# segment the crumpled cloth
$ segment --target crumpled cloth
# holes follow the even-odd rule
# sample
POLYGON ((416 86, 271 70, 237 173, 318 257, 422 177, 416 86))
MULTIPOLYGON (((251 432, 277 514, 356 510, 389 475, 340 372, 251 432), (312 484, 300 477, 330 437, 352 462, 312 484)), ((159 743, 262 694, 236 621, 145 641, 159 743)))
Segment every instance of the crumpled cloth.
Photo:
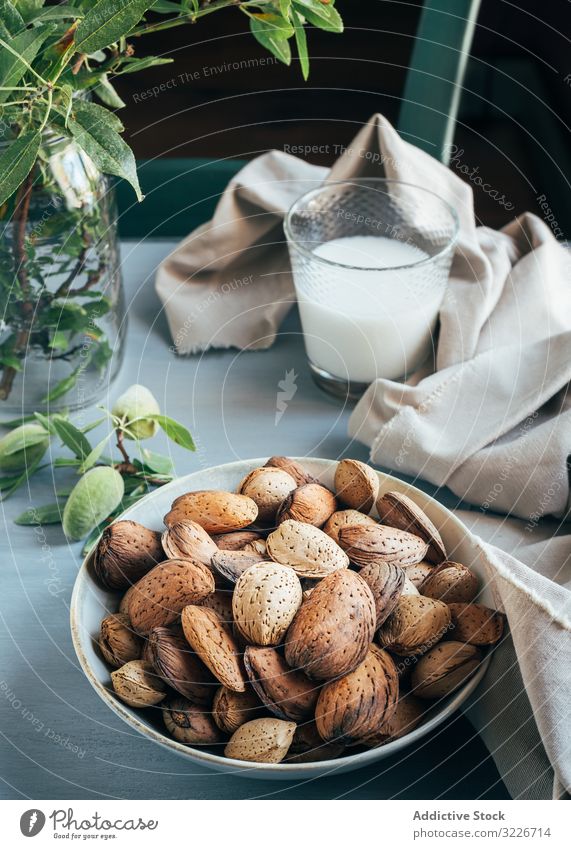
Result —
POLYGON ((541 517, 551 515, 567 521, 570 508, 569 457, 571 446, 571 252, 557 242, 547 225, 534 215, 525 213, 499 232, 475 224, 472 187, 439 162, 401 138, 383 116, 374 115, 329 172, 277 151, 250 162, 228 185, 211 220, 193 233, 161 264, 155 284, 165 309, 178 353, 230 347, 261 349, 269 347, 295 296, 282 227, 283 217, 295 199, 324 180, 374 176, 396 178, 434 190, 457 208, 461 230, 441 311, 434 367, 421 369, 405 383, 380 379, 371 384, 350 417, 349 434, 369 446, 373 463, 446 487, 481 510, 461 515, 482 539, 482 550, 497 606, 506 613, 511 634, 494 653, 489 673, 465 710, 490 750, 510 793, 517 798, 558 798, 571 794, 571 536, 549 537, 557 526, 549 524, 548 538, 535 541, 545 527, 541 517), (508 513, 526 521, 500 520, 492 513, 508 513))

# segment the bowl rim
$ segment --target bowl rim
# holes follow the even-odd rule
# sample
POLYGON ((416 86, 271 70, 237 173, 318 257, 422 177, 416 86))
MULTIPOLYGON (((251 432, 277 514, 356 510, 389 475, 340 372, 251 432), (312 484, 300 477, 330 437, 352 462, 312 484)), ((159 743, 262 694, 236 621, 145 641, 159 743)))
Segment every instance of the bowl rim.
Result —
MULTIPOLYGON (((136 713, 113 696, 112 691, 97 678, 83 649, 79 617, 80 603, 91 583, 100 588, 89 573, 89 568, 95 549, 94 545, 92 550, 83 560, 75 580, 70 603, 70 624, 73 646, 80 665, 88 681, 105 704, 128 725, 163 747, 193 761, 197 761, 208 767, 218 769, 222 767, 230 773, 235 766, 237 772, 249 771, 287 775, 303 773, 321 772, 329 766, 332 772, 343 767, 360 768, 395 753, 425 737, 430 731, 444 723, 472 694, 486 673, 491 659, 491 651, 485 656, 475 674, 424 723, 402 737, 378 747, 328 760, 303 763, 283 763, 271 764, 232 759, 195 747, 184 745, 142 722, 136 713)), ((240 460, 201 469, 179 477, 145 496, 118 516, 113 522, 121 520, 134 509, 155 499, 159 495, 181 486, 187 479, 210 472, 242 470, 247 466, 258 467, 267 463, 267 457, 240 460)), ((394 481, 400 489, 417 495, 429 503, 433 503, 446 512, 449 519, 462 533, 475 542, 474 536, 458 517, 436 499, 416 487, 377 469, 373 469, 382 481, 394 481)), ((329 466, 335 466, 340 461, 313 457, 292 457, 295 461, 318 463, 324 470, 329 466)))

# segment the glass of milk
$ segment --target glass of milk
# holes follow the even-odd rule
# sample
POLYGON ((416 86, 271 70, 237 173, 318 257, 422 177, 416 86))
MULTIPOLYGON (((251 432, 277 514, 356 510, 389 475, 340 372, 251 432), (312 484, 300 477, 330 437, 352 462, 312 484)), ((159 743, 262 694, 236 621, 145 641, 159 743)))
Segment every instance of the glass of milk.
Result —
POLYGON ((344 397, 358 398, 376 378, 402 379, 409 376, 434 354, 439 309, 446 287, 458 231, 458 220, 455 210, 435 193, 415 185, 377 178, 362 178, 350 181, 326 183, 297 200, 288 213, 285 226, 309 365, 316 382, 331 393, 344 397))

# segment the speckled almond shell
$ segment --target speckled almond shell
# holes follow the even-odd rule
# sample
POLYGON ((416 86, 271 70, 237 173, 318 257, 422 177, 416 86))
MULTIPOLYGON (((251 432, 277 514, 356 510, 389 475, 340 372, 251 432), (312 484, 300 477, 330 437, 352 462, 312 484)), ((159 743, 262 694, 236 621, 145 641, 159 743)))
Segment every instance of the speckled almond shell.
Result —
POLYGON ((160 533, 151 530, 132 520, 119 520, 105 529, 98 544, 94 557, 94 571, 101 584, 112 589, 125 589, 139 580, 157 564, 164 559, 160 533))
POLYGON ((160 626, 152 630, 148 637, 148 656, 157 674, 173 689, 199 706, 207 706, 211 704, 216 690, 215 682, 211 673, 193 652, 185 639, 179 626, 164 627, 160 626))
POLYGON ((425 653, 439 641, 451 624, 451 615, 448 606, 440 601, 423 597, 419 595, 403 595, 399 599, 395 608, 379 630, 378 637, 380 645, 389 649, 397 655, 408 656, 425 653))
POLYGON ((280 456, 273 456, 266 462, 265 466, 279 468, 285 471, 293 477, 298 487, 306 483, 318 482, 317 479, 307 472, 298 462, 286 457, 280 456))
POLYGON ((250 646, 245 650, 244 663, 251 684, 262 703, 277 717, 299 723, 312 718, 319 693, 319 686, 312 682, 302 671, 290 669, 282 655, 275 648, 250 646))
POLYGON ((286 520, 274 531, 267 537, 267 551, 272 560, 283 565, 289 566, 295 570, 299 577, 308 578, 322 578, 336 570, 348 567, 349 563, 349 558, 333 540, 318 528, 298 521, 286 520))
POLYGON ((324 740, 348 743, 356 743, 368 737, 391 718, 396 709, 399 692, 398 678, 395 666, 388 653, 372 645, 365 658, 356 669, 338 680, 330 682, 323 687, 316 706, 315 719, 318 732, 324 740))
POLYGON ((446 551, 439 531, 428 517, 414 501, 404 494, 396 491, 388 491, 377 499, 376 505, 381 521, 388 526, 411 532, 429 544, 425 558, 431 563, 437 564, 446 559, 446 551))
POLYGON ((337 510, 328 520, 323 527, 323 531, 337 543, 339 542, 338 536, 340 528, 350 525, 356 525, 360 524, 373 525, 377 524, 376 520, 369 516, 354 509, 337 510))
POLYGON ((453 628, 450 633, 452 639, 480 646, 491 645, 499 641, 502 635, 504 627, 504 616, 499 612, 480 604, 450 603, 449 608, 451 613, 453 628))
POLYGON ((433 598, 441 600, 448 604, 453 603, 466 603, 474 601, 479 589, 479 581, 477 577, 472 571, 462 564, 444 560, 440 565, 431 571, 419 587, 421 594, 433 598))
POLYGON ((221 684, 236 692, 244 692, 246 688, 246 681, 238 656, 238 646, 229 631, 224 626, 215 612, 208 608, 191 605, 184 608, 181 617, 181 621, 185 637, 189 644, 221 684))
POLYGON ((258 514, 258 508, 253 500, 244 495, 218 490, 203 490, 184 494, 175 499, 168 514, 164 518, 165 525, 169 527, 177 522, 190 520, 196 522, 209 534, 223 533, 239 530, 254 522, 258 514))
POLYGON ((295 479, 285 470, 274 467, 261 467, 253 470, 242 480, 238 487, 238 492, 251 498, 258 505, 258 519, 262 522, 270 522, 274 520, 279 507, 291 491, 295 489, 297 485, 295 479))
POLYGON ((295 723, 273 718, 259 718, 241 725, 231 738, 225 748, 225 756, 233 759, 264 763, 280 763, 286 755, 291 744, 296 727, 295 723))
POLYGON ((393 564, 378 561, 372 563, 360 570, 359 575, 369 585, 375 601, 376 615, 376 623, 375 630, 377 630, 388 617, 396 605, 405 585, 405 573, 401 568, 393 564))
POLYGON ((156 566, 135 585, 129 599, 128 614, 134 629, 141 634, 148 634, 153 627, 168 625, 177 620, 182 610, 186 605, 199 602, 214 591, 214 579, 211 571, 204 564, 188 559, 173 559, 164 562, 156 566))
POLYGON ((344 744, 339 742, 326 743, 319 735, 314 721, 305 721, 296 728, 291 746, 285 759, 286 763, 311 763, 334 759, 342 754, 345 748, 344 744))
POLYGON ((406 565, 402 567, 408 579, 418 588, 429 575, 431 574, 435 567, 424 560, 415 564, 406 565))
POLYGON ((363 567, 374 561, 380 560, 402 566, 418 562, 424 559, 429 545, 419 537, 406 531, 377 524, 373 526, 360 524, 355 526, 347 526, 340 529, 339 534, 339 544, 356 566, 363 567))
POLYGON ((350 459, 344 459, 339 462, 335 474, 334 482, 336 494, 341 502, 348 507, 356 509, 368 514, 373 506, 379 490, 379 480, 377 475, 371 467, 361 461, 350 459))
POLYGON ((212 538, 220 550, 233 551, 242 550, 248 544, 264 537, 257 531, 252 531, 244 530, 212 535, 212 538))
POLYGON ((373 734, 362 741, 365 746, 375 747, 400 738, 409 733, 420 724, 427 707, 422 701, 409 693, 406 693, 399 698, 396 709, 391 718, 380 726, 373 734))
POLYGON ((308 599, 303 602, 286 635, 285 656, 288 665, 294 669, 302 669, 312 680, 325 681, 345 675, 355 668, 365 657, 374 634, 376 619, 375 602, 371 591, 366 582, 355 573, 348 570, 338 570, 318 583, 308 599))
POLYGON ((196 522, 188 520, 175 523, 162 534, 162 545, 167 557, 175 559, 184 558, 189 558, 210 566, 213 555, 218 551, 218 547, 206 531, 196 522))
POLYGON ((294 489, 283 501, 279 508, 276 518, 277 525, 289 519, 303 522, 321 528, 338 508, 337 500, 330 490, 318 483, 308 483, 294 489))
POLYGON ((253 551, 235 551, 219 550, 212 558, 211 565, 216 574, 231 584, 235 584, 241 574, 253 565, 271 559, 263 554, 253 551))
POLYGON ((220 730, 215 723, 211 714, 183 697, 175 697, 163 708, 163 718, 167 729, 173 738, 184 744, 192 746, 211 745, 222 742, 224 738, 220 730))
POLYGON ((427 699, 443 698, 453 692, 471 676, 481 661, 482 656, 480 651, 477 647, 453 640, 440 643, 419 659, 412 671, 411 684, 414 694, 420 698, 427 699))
POLYGON ((201 606, 212 609, 218 616, 222 624, 231 631, 233 623, 232 608, 232 591, 229 589, 217 589, 215 592, 208 596, 201 602, 201 606))
POLYGON ((272 563, 263 563, 249 567, 239 578, 234 589, 232 605, 234 622, 242 634, 249 643, 262 646, 278 645, 284 637, 302 601, 303 596, 300 581, 293 569, 272 563))

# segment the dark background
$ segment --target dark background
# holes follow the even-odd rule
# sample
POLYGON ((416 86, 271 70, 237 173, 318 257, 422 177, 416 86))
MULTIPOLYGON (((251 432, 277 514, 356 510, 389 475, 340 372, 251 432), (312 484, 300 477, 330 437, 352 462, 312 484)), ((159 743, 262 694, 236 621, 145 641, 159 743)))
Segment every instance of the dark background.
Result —
MULTIPOLYGON (((337 0, 347 28, 343 36, 312 30, 309 34, 311 61, 310 82, 303 83, 296 59, 290 68, 271 61, 238 71, 225 69, 223 64, 268 56, 249 34, 246 17, 229 8, 188 26, 148 36, 136 43, 137 55, 152 53, 173 57, 175 63, 118 78, 115 82, 128 107, 122 113, 137 158, 204 156, 211 157, 251 157, 268 149, 300 144, 325 145, 324 152, 307 156, 310 161, 327 165, 335 159, 334 145, 347 144, 372 113, 379 110, 395 123, 422 3, 391 0, 337 0), (143 100, 141 92, 174 79, 169 89, 143 100)), ((475 189, 476 211, 481 222, 497 228, 526 208, 543 215, 536 198, 542 194, 569 238, 571 230, 567 209, 570 172, 568 134, 571 97, 570 4, 565 0, 483 0, 466 79, 455 143, 463 150, 462 163, 479 169, 481 177, 515 206, 510 212, 480 189, 475 189)))

